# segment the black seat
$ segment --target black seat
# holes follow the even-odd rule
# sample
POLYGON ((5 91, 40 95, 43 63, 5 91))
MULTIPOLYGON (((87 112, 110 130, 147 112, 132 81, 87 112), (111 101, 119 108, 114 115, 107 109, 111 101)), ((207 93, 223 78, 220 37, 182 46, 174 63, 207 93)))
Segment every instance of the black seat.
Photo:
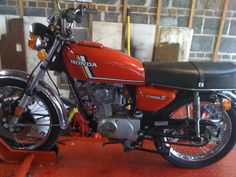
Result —
POLYGON ((236 64, 232 62, 182 62, 166 63, 162 63, 144 62, 145 75, 147 84, 161 86, 171 88, 179 88, 189 90, 205 90, 209 89, 220 90, 229 90, 236 89, 236 64))

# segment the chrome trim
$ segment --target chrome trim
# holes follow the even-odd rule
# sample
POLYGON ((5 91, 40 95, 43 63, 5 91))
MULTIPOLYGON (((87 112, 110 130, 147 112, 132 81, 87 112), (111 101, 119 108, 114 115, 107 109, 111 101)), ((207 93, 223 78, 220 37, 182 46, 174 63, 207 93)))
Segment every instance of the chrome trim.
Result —
MULTIPOLYGON (((48 97, 52 103, 58 115, 61 129, 66 129, 68 124, 67 123, 67 118, 68 116, 65 108, 64 105, 59 97, 55 91, 46 83, 42 81, 40 81, 38 87, 37 85, 37 90, 40 91, 48 97)), ((25 72, 17 70, 1 70, 0 73, 0 79, 13 79, 25 82, 29 79, 29 75, 25 72)))

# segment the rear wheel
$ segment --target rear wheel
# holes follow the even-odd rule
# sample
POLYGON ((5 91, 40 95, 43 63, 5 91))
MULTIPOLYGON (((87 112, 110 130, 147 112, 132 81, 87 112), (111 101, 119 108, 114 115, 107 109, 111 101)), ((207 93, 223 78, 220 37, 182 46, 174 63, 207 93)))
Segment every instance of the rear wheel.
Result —
POLYGON ((23 93, 26 83, 22 81, 11 79, 1 79, 0 84, 0 101, 1 105, 0 114, 0 123, 2 128, 5 132, 14 137, 14 139, 10 138, 2 137, 7 144, 14 149, 21 150, 48 150, 55 144, 58 137, 60 133, 59 120, 55 109, 53 105, 47 96, 43 92, 37 91, 35 93, 31 98, 26 108, 27 108, 25 113, 23 113, 18 122, 16 126, 11 126, 11 122, 14 114, 15 109, 18 104, 21 97, 23 93), (52 124, 57 124, 57 126, 49 126, 52 124))
MULTIPOLYGON (((224 111, 218 99, 207 96, 202 96, 201 99, 201 141, 194 139, 169 138, 167 137, 155 142, 156 147, 162 145, 162 146, 170 148, 170 152, 169 155, 163 154, 163 157, 175 166, 187 168, 199 168, 207 166, 212 164, 218 161, 224 157, 233 147, 235 143, 236 139, 236 110, 232 107, 229 111, 224 111), (185 146, 178 145, 180 143, 185 146)), ((166 115, 170 119, 177 119, 188 120, 193 122, 193 109, 192 98, 188 98, 178 102, 170 107, 164 114, 166 118, 166 115)), ((188 135, 192 133, 194 138, 195 126, 190 127, 186 126, 181 129, 165 129, 164 132, 170 134, 174 136, 179 136, 188 135)))

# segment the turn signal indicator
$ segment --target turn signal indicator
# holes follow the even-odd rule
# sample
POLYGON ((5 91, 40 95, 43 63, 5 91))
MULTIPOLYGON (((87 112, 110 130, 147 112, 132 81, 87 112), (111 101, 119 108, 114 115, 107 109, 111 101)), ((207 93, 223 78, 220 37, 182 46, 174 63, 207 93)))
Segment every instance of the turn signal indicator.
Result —
POLYGON ((231 109, 231 101, 228 99, 224 98, 222 101, 222 105, 224 110, 227 111, 231 109))
POLYGON ((37 57, 38 55, 38 59, 41 61, 45 61, 47 58, 47 54, 45 50, 43 49, 39 51, 37 57))

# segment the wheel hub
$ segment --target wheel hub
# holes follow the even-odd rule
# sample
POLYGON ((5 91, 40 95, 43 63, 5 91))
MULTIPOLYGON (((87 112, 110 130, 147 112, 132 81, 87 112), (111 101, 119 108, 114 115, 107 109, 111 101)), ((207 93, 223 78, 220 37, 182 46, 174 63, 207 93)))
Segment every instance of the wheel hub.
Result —
MULTIPOLYGON (((3 115, 0 121, 0 122, 5 129, 6 130, 10 133, 17 134, 17 137, 22 137, 26 135, 30 131, 30 127, 24 127, 16 125, 12 123, 12 119, 14 118, 14 111, 17 105, 18 105, 18 101, 14 100, 6 100, 8 101, 4 101, 4 102, 2 105, 3 115)), ((30 112, 30 110, 27 110, 26 112, 22 114, 22 115, 19 119, 19 123, 21 124, 28 123, 32 124, 35 123, 34 119, 30 112)))

